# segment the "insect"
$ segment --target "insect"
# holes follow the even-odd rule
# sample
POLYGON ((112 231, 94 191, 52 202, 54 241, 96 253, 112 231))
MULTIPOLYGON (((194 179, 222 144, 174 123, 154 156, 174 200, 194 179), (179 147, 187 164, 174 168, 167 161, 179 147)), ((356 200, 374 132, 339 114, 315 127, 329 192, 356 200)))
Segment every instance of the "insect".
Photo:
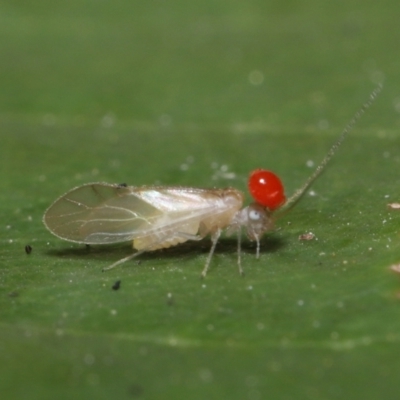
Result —
POLYGON ((74 188, 55 201, 44 214, 43 223, 56 237, 73 242, 87 244, 107 244, 132 241, 136 252, 103 269, 108 270, 143 253, 173 246, 192 240, 196 241, 211 235, 211 247, 201 274, 202 278, 206 276, 217 243, 223 230, 228 234, 238 233, 238 261, 239 274, 244 275, 241 263, 241 232, 243 227, 249 239, 256 242, 256 257, 259 258, 261 236, 273 229, 275 219, 283 213, 288 211, 303 195, 320 174, 360 117, 373 102, 381 89, 380 85, 371 94, 368 100, 352 118, 320 164, 302 187, 287 200, 281 180, 273 172, 261 169, 255 170, 249 175, 248 188, 255 201, 243 209, 244 194, 235 188, 217 189, 205 189, 189 187, 175 187, 147 186, 135 187, 124 184, 90 183, 74 188))

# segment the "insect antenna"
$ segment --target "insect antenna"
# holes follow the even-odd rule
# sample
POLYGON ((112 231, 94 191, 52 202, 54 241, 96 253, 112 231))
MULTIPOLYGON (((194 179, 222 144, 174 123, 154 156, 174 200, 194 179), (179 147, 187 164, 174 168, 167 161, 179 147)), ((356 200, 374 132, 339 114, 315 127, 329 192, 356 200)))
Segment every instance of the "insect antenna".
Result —
POLYGON ((337 141, 332 146, 322 161, 313 173, 307 180, 304 185, 295 191, 295 192, 275 214, 280 216, 287 213, 301 198, 307 191, 312 184, 319 176, 323 171, 328 163, 332 158, 345 139, 368 108, 371 106, 382 89, 382 84, 379 84, 371 93, 368 99, 355 114, 345 127, 337 141))

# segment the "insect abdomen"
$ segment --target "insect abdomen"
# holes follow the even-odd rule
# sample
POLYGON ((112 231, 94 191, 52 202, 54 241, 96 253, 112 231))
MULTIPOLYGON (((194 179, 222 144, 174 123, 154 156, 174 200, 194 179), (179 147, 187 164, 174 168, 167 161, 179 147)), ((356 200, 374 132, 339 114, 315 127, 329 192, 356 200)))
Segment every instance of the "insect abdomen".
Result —
POLYGON ((137 239, 134 239, 133 243, 133 247, 138 250, 154 251, 155 250, 172 247, 178 244, 186 242, 189 238, 177 237, 173 237, 166 239, 160 243, 156 235, 149 236, 137 239))
POLYGON ((216 193, 213 192, 204 197, 211 202, 212 207, 209 207, 208 212, 201 214, 196 217, 188 215, 184 218, 184 222, 178 219, 176 223, 167 224, 166 219, 171 217, 164 216, 155 224, 159 227, 151 233, 144 236, 138 237, 133 240, 133 247, 138 250, 152 251, 159 249, 171 247, 189 240, 197 240, 217 231, 225 228, 229 225, 239 209, 240 209, 243 201, 243 195, 238 191, 234 189, 227 189, 216 193), (168 229, 164 228, 169 225, 168 229))
POLYGON ((187 241, 191 239, 189 238, 196 235, 199 229, 199 220, 195 220, 180 226, 175 229, 170 229, 166 230, 160 229, 149 235, 141 237, 135 238, 133 241, 133 247, 138 250, 142 250, 151 251, 164 248, 168 248, 187 241))

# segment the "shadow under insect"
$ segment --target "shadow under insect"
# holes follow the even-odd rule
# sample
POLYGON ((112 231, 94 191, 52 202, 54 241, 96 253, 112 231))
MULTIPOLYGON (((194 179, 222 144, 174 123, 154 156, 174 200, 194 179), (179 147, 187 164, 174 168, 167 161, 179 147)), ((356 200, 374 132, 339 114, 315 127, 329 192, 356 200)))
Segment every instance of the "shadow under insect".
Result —
MULTIPOLYGON (((51 249, 46 252, 49 256, 61 258, 95 260, 107 261, 111 263, 120 258, 128 256, 137 251, 127 243, 112 245, 74 245, 74 247, 51 249)), ((210 250, 211 242, 210 238, 206 238, 201 241, 190 241, 168 248, 153 251, 145 252, 139 255, 135 260, 135 264, 145 261, 180 258, 185 259, 189 257, 207 256, 210 250)), ((284 246, 287 241, 283 238, 270 235, 263 238, 260 242, 260 254, 274 253, 284 246)), ((219 240, 216 248, 215 255, 226 254, 231 255, 235 260, 238 251, 237 242, 237 238, 231 237, 224 237, 219 240)), ((256 256, 256 243, 244 239, 241 244, 241 254, 247 254, 256 256)))

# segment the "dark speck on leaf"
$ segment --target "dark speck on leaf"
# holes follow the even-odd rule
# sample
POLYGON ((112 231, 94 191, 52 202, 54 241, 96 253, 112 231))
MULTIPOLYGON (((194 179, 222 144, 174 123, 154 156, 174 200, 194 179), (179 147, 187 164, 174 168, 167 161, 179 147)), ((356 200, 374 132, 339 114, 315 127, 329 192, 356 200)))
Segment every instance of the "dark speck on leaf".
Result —
POLYGON ((119 280, 115 282, 112 287, 113 290, 119 290, 121 286, 121 281, 119 280))

